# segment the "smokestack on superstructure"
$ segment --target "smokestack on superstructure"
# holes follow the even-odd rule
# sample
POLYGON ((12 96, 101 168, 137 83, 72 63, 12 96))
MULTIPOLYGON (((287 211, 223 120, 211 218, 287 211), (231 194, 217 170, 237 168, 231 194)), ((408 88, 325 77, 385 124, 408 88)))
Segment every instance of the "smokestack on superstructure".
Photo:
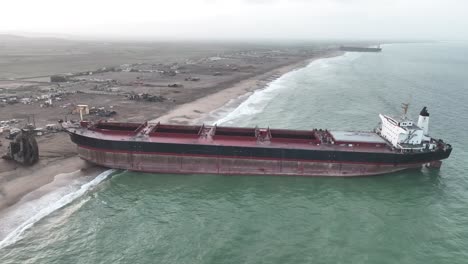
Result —
POLYGON ((423 108, 420 113, 418 121, 417 126, 423 130, 423 134, 426 136, 428 136, 429 122, 429 114, 427 110, 427 107, 423 107, 423 108))

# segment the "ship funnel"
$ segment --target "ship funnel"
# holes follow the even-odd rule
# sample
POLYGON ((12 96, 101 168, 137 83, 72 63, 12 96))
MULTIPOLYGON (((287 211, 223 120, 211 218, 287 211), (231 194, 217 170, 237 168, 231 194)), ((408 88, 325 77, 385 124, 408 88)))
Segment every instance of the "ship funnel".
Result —
POLYGON ((429 122, 429 112, 427 111, 427 107, 423 107, 423 108, 420 113, 417 126, 418 125, 423 131, 424 136, 428 136, 429 122))

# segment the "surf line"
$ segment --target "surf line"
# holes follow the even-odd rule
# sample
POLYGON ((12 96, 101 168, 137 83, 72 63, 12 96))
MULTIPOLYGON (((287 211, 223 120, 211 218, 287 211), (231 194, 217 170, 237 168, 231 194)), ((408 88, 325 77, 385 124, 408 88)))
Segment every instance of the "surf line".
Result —
POLYGON ((58 200, 52 203, 51 205, 44 208, 21 224, 15 229, 6 236, 0 243, 0 249, 13 244, 20 240, 23 233, 30 228, 36 223, 45 217, 49 215, 55 211, 69 204, 89 191, 93 189, 100 183, 109 177, 113 173, 117 170, 111 169, 101 173, 92 180, 84 184, 77 190, 66 195, 65 195, 58 200))

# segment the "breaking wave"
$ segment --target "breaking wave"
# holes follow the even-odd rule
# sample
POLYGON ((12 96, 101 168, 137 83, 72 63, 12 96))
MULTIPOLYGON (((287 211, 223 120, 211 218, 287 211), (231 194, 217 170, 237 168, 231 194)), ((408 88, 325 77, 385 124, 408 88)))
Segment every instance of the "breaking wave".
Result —
POLYGON ((253 93, 244 101, 234 109, 218 120, 215 124, 224 125, 234 125, 234 120, 254 115, 263 111, 263 110, 271 99, 273 99, 277 94, 277 90, 285 87, 281 83, 281 77, 271 82, 265 89, 258 90, 253 93))
POLYGON ((226 116, 235 109, 243 102, 248 99, 251 94, 252 96, 252 92, 248 92, 248 93, 242 95, 236 98, 229 100, 224 106, 212 111, 205 116, 201 117, 202 118, 198 119, 203 121, 203 123, 207 123, 212 125, 217 124, 219 124, 219 120, 225 117, 226 116))
POLYGON ((343 55, 344 56, 318 59, 313 61, 306 66, 302 68, 291 71, 270 82, 264 89, 260 89, 248 95, 247 99, 243 98, 242 102, 235 108, 232 107, 232 103, 223 108, 218 110, 218 118, 216 122, 212 122, 221 125, 232 125, 236 124, 239 125, 238 121, 242 120, 240 125, 244 125, 249 118, 253 117, 257 114, 262 112, 275 97, 281 94, 281 89, 286 89, 291 86, 290 83, 297 73, 311 67, 326 68, 330 66, 330 61, 338 59, 342 57, 351 57, 347 54, 343 55))
MULTIPOLYGON (((22 234, 40 220, 57 210, 69 204, 86 193, 94 188, 100 183, 109 177, 116 170, 108 170, 95 177, 90 181, 80 181, 66 186, 61 187, 37 199, 26 202, 20 205, 6 217, 2 221, 2 231, 6 231, 7 235, 0 242, 0 249, 13 244, 22 238, 22 234)), ((81 171, 78 171, 67 174, 60 174, 55 177, 58 178, 65 175, 66 176, 79 173, 81 171)), ((89 176, 84 178, 85 180, 89 180, 89 176)), ((85 203, 79 203, 80 207, 85 203)))

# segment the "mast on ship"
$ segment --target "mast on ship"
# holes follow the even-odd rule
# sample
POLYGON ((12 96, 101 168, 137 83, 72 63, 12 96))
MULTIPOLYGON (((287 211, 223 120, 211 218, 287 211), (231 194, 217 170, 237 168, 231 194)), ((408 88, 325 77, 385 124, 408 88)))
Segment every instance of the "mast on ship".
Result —
POLYGON ((401 108, 402 106, 403 112, 402 119, 409 119, 407 118, 407 114, 409 107, 410 103, 402 103, 401 108))

